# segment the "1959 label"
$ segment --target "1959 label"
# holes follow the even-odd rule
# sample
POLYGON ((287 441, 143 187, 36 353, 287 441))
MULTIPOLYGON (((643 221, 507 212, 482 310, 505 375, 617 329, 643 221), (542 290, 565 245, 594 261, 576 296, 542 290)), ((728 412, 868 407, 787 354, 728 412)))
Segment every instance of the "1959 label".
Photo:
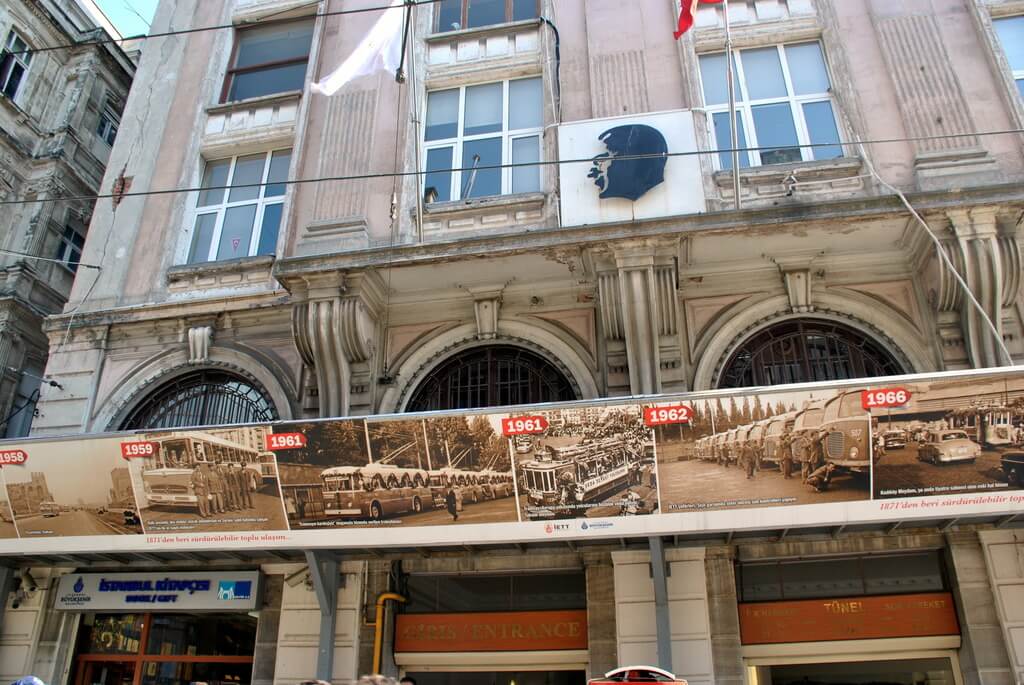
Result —
POLYGON ((121 451, 122 457, 126 459, 152 457, 157 453, 158 447, 156 443, 144 441, 121 442, 121 451))

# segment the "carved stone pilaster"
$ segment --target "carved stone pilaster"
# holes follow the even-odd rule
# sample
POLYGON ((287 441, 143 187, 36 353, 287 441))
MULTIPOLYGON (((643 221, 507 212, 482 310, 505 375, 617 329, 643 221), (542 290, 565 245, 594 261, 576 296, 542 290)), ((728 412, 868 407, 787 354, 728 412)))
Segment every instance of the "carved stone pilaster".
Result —
POLYGON ((188 360, 190 364, 201 364, 209 361, 209 352, 213 337, 213 326, 197 326, 188 329, 188 341, 189 355, 188 360))
POLYGON ((496 338, 498 329, 504 284, 496 286, 467 287, 474 300, 474 308, 477 327, 477 339, 482 340, 492 340, 496 338))

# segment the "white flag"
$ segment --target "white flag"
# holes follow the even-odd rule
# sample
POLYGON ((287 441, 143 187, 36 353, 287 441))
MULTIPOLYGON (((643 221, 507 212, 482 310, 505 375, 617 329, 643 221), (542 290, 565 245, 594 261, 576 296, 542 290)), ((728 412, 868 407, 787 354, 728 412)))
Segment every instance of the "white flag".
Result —
POLYGON ((402 44, 404 24, 404 13, 402 0, 393 0, 391 7, 384 12, 372 29, 355 50, 337 69, 320 81, 312 84, 310 89, 325 95, 332 95, 348 83, 358 77, 370 74, 379 69, 397 72, 401 59, 402 44))

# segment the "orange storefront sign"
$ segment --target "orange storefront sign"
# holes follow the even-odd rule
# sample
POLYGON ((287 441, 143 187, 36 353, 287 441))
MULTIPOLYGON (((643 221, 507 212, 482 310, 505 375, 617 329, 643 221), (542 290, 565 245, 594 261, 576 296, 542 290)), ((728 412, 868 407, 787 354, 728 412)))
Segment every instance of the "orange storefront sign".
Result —
POLYGON ((587 634, 587 611, 545 611, 523 612, 431 614, 401 614, 397 616, 395 643, 395 652, 449 652, 563 650, 586 649, 588 645, 587 634))
POLYGON ((741 642, 746 645, 906 637, 922 637, 960 634, 952 595, 948 593, 931 593, 907 595, 739 604, 741 642))

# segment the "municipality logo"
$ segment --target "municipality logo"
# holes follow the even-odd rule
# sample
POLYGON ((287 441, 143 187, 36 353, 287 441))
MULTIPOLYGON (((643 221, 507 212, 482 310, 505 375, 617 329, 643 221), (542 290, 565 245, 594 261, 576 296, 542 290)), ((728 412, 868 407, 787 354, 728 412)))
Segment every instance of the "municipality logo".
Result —
POLYGON ((252 594, 252 581, 219 581, 218 590, 218 600, 231 600, 250 599, 252 594))
POLYGON ((84 583, 83 579, 80 575, 73 586, 73 591, 76 593, 82 593, 84 589, 84 583))

